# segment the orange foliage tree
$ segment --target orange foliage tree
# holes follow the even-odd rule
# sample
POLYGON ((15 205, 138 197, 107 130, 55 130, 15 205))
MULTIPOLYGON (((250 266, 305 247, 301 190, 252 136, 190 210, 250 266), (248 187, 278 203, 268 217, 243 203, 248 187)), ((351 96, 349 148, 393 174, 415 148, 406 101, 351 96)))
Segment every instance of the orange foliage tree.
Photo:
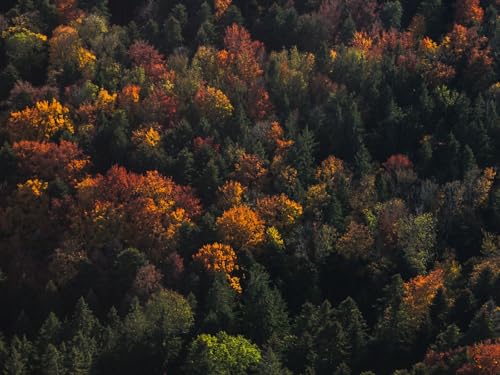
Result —
POLYGON ((457 373, 461 375, 471 374, 484 375, 495 375, 500 373, 500 342, 496 342, 486 341, 487 342, 479 343, 467 348, 467 354, 471 361, 471 363, 459 369, 457 373))
POLYGON ((194 260, 200 262, 206 270, 210 271, 223 273, 226 277, 231 286, 236 292, 241 293, 240 278, 231 275, 234 271, 238 270, 237 259, 236 253, 232 247, 228 245, 217 243, 213 243, 202 247, 193 257, 194 260))
POLYGON ((231 5, 232 1, 233 0, 214 0, 215 14, 216 18, 218 18, 222 17, 225 12, 226 12, 227 8, 231 5))
POLYGON ((480 0, 458 0, 456 3, 456 11, 455 18, 456 22, 464 25, 479 24, 483 21, 484 11, 480 4, 480 0))
POLYGON ((265 238, 265 229, 264 222, 256 212, 247 206, 243 205, 238 205, 224 212, 216 221, 218 235, 222 240, 224 242, 232 245, 237 249, 248 248, 252 248, 261 244, 265 238))
POLYGON ((404 294, 403 301, 412 313, 413 320, 419 321, 422 319, 437 293, 439 289, 444 288, 444 281, 445 273, 443 269, 438 268, 427 275, 420 275, 410 280, 404 284, 404 294))
POLYGON ((339 253, 347 258, 351 258, 355 259, 358 258, 365 259, 369 258, 371 249, 372 249, 374 242, 373 237, 369 229, 365 225, 359 224, 353 221, 349 225, 345 234, 340 237, 336 245, 337 250, 339 253))
POLYGON ((180 227, 185 224, 189 225, 193 217, 199 215, 201 211, 200 203, 193 195, 189 188, 178 186, 169 178, 163 177, 157 171, 148 172, 144 175, 127 172, 124 168, 115 166, 111 168, 105 176, 88 177, 77 185, 77 201, 71 213, 73 234, 82 243, 91 248, 100 248, 108 241, 119 241, 126 245, 138 248, 147 252, 154 261, 162 257, 165 251, 169 252, 174 249, 180 227))

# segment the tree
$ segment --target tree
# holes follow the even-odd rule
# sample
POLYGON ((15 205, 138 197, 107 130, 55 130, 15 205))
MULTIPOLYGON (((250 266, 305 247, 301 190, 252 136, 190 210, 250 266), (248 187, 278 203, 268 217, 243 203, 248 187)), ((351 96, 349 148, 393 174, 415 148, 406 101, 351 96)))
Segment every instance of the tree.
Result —
POLYGON ((267 225, 282 228, 292 225, 302 216, 303 210, 300 204, 290 199, 285 194, 258 199, 256 204, 258 213, 266 223, 267 225))
POLYGON ((482 23, 484 14, 484 10, 480 5, 480 0, 458 0, 456 6, 455 21, 460 24, 467 26, 472 25, 477 25, 482 23))
POLYGON ((430 214, 423 214, 418 216, 405 218, 401 219, 397 225, 397 229, 398 243, 402 250, 405 264, 411 274, 421 273, 426 271, 428 265, 433 258, 433 254, 436 241, 436 219, 430 214))
POLYGON ((257 370, 259 374, 266 375, 289 375, 292 373, 288 369, 283 366, 282 362, 276 353, 269 347, 268 347, 263 354, 257 370))
POLYGON ((222 330, 230 333, 236 330, 238 324, 236 291, 228 284, 226 276, 220 273, 216 273, 213 278, 212 282, 207 294, 205 305, 205 312, 202 324, 202 326, 205 332, 213 334, 222 330))
POLYGON ((500 344, 490 341, 485 341, 485 342, 477 344, 467 348, 467 353, 472 363, 470 367, 466 365, 460 370, 465 370, 459 373, 462 373, 492 375, 498 373, 500 370, 500 365, 498 361, 498 357, 500 354, 500 344))
POLYGON ((237 293, 241 293, 241 287, 239 278, 231 274, 238 269, 236 254, 231 246, 218 243, 203 246, 193 257, 194 260, 201 262, 204 267, 207 271, 219 272, 225 275, 227 280, 231 286, 237 293))
POLYGON ((3 368, 4 374, 9 375, 28 375, 31 371, 32 349, 31 344, 25 337, 21 338, 14 336, 11 341, 9 350, 4 363, 3 368))
POLYGON ((25 80, 36 82, 40 82, 40 77, 44 75, 44 71, 46 67, 48 54, 47 53, 47 36, 19 26, 15 26, 7 29, 2 33, 2 38, 6 40, 4 46, 6 55, 11 63, 18 71, 25 80))
POLYGON ((444 270, 439 268, 426 275, 417 276, 404 284, 404 294, 403 301, 413 316, 415 322, 420 323, 430 307, 439 291, 442 290, 444 283, 444 270))
POLYGON ((144 41, 135 41, 130 47, 128 53, 130 58, 135 65, 144 69, 147 76, 151 79, 153 83, 157 83, 159 81, 172 80, 172 72, 169 71, 164 57, 151 45, 144 41))
POLYGON ((244 307, 243 320, 246 334, 257 343, 262 345, 272 338, 282 340, 289 330, 289 319, 286 304, 278 290, 270 285, 270 281, 269 276, 262 266, 256 263, 252 267, 249 271, 249 277, 247 285, 244 289, 243 300, 244 307))
POLYGON ((403 8, 399 0, 392 1, 387 1, 385 2, 381 11, 381 18, 386 28, 399 28, 401 24, 401 21, 403 13, 403 8))
POLYGON ((384 306, 382 314, 376 328, 374 353, 371 355, 378 356, 384 353, 397 352, 398 356, 397 360, 390 364, 378 362, 379 368, 397 368, 405 367, 409 361, 416 337, 415 328, 415 321, 412 317, 412 313, 406 308, 405 297, 405 289, 403 281, 399 274, 392 277, 391 281, 384 289, 384 306))
POLYGON ((173 16, 169 16, 167 20, 164 25, 164 31, 166 35, 166 41, 167 51, 172 51, 176 48, 181 46, 183 42, 182 30, 182 26, 178 19, 173 16))
POLYGON ((195 102, 200 111, 201 115, 205 117, 214 123, 222 122, 230 117, 233 113, 234 109, 229 99, 222 91, 210 86, 200 86, 195 96, 195 102))
POLYGON ((57 345, 61 339, 62 327, 61 323, 55 314, 51 312, 41 327, 38 333, 37 339, 35 343, 39 351, 48 350, 48 346, 52 345, 57 345))
POLYGON ((222 331, 215 336, 204 334, 197 336, 190 346, 186 362, 187 372, 194 374, 206 374, 211 375, 228 373, 238 375, 245 375, 261 361, 261 354, 258 347, 242 336, 231 336, 222 331))
POLYGON ((63 374, 65 370, 64 365, 63 356, 57 348, 57 347, 52 344, 48 344, 48 345, 43 351, 41 362, 41 369, 44 375, 59 375, 63 374))
POLYGON ((356 303, 352 298, 349 297, 341 302, 337 308, 335 314, 338 320, 342 326, 346 336, 349 346, 349 352, 350 362, 354 369, 359 369, 366 351, 368 342, 368 326, 363 316, 356 303))
POLYGON ((303 186, 307 186, 313 178, 314 173, 315 153, 317 145, 314 134, 307 126, 297 138, 288 156, 288 158, 292 164, 297 170, 299 174, 298 176, 303 186))
POLYGON ((224 242, 232 245, 238 250, 246 248, 254 248, 259 246, 264 240, 264 222, 256 212, 247 206, 243 205, 239 205, 231 208, 223 213, 216 221, 218 235, 222 240, 224 242))
POLYGON ((371 255, 371 251, 374 243, 373 237, 369 229, 365 225, 359 224, 353 221, 349 224, 345 233, 338 240, 336 244, 336 248, 339 254, 348 259, 369 259, 371 255))
POLYGON ((34 107, 29 107, 21 111, 12 112, 7 123, 7 129, 13 141, 27 140, 36 141, 46 141, 58 134, 65 132, 72 134, 74 133, 74 127, 69 115, 70 110, 54 98, 51 102, 45 101, 37 102, 34 107))
POLYGON ((82 76, 88 79, 92 77, 95 69, 96 56, 90 51, 83 47, 83 43, 77 31, 74 27, 65 25, 60 25, 53 31, 51 39, 49 41, 49 67, 52 74, 59 78, 62 83, 66 84, 74 82, 82 76))
POLYGON ((178 238, 179 231, 183 224, 189 225, 192 218, 200 214, 201 210, 199 202, 192 193, 191 189, 177 185, 169 178, 165 178, 157 172, 148 172, 144 175, 127 172, 124 168, 116 166, 109 170, 105 176, 88 177, 77 186, 77 199, 73 208, 72 236, 92 246, 100 247, 105 246, 110 241, 120 241, 128 246, 139 248, 146 252, 151 260, 157 260, 165 256, 165 250, 172 248, 178 238))
POLYGON ((51 181, 59 179, 73 185, 83 178, 86 171, 90 163, 89 159, 78 146, 77 144, 63 140, 59 144, 47 142, 27 141, 21 141, 13 144, 12 148, 18 160, 17 164, 19 173, 25 176, 35 176, 46 181, 51 181))
POLYGON ((470 323, 468 331, 465 334, 464 340, 468 343, 477 342, 483 340, 496 338, 499 334, 499 328, 498 323, 499 319, 497 307, 494 302, 490 300, 481 307, 470 323))
POLYGON ((191 307, 186 299, 178 293, 168 290, 162 290, 153 295, 147 303, 144 309, 145 319, 151 330, 150 343, 143 343, 150 347, 151 352, 150 356, 154 359, 155 363, 163 368, 176 358, 181 350, 184 339, 187 334, 191 329, 194 323, 194 316, 191 307))

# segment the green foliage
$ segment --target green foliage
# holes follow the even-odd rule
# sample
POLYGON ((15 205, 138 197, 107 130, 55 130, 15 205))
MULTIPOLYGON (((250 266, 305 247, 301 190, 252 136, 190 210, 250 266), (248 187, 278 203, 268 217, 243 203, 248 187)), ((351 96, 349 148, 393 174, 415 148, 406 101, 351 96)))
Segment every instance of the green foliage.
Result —
POLYGON ((261 353, 257 346, 242 336, 232 336, 222 331, 215 336, 204 334, 198 335, 190 346, 186 364, 188 372, 194 374, 228 374, 243 375, 256 366, 261 360, 261 353))

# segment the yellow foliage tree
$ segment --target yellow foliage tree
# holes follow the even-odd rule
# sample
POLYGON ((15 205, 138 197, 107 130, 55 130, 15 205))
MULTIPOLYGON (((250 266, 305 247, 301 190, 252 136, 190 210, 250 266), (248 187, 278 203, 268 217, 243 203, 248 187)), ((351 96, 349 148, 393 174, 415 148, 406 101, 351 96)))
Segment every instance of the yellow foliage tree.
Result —
POLYGON ((334 184, 340 176, 345 174, 346 172, 343 161, 339 159, 334 156, 330 156, 323 161, 316 171, 316 179, 323 183, 330 185, 334 184))
POLYGON ((240 183, 236 181, 227 181, 223 186, 219 187, 218 192, 218 207, 222 209, 228 209, 231 207, 239 205, 243 203, 243 197, 247 189, 240 183))
POLYGON ((34 107, 29 107, 21 111, 11 113, 7 125, 7 129, 11 138, 13 141, 28 140, 35 140, 39 141, 48 140, 57 133, 62 131, 66 131, 73 134, 74 130, 73 124, 69 116, 69 108, 63 105, 54 98, 52 102, 44 101, 37 102, 34 107))
POLYGON ((219 89, 209 86, 200 86, 195 96, 195 101, 202 115, 212 121, 223 121, 232 115, 234 109, 228 97, 219 89))

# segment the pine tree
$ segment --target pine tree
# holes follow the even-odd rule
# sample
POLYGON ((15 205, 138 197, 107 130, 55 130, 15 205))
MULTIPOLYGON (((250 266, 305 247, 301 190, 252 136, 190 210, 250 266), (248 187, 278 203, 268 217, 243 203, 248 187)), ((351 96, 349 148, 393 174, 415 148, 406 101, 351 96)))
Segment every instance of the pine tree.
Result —
POLYGON ((6 375, 27 375, 31 373, 32 357, 33 353, 33 349, 31 344, 26 337, 21 338, 14 336, 11 341, 9 350, 5 360, 3 367, 3 373, 6 375))
POLYGON ((55 314, 51 312, 41 327, 38 333, 36 344, 39 350, 44 350, 51 344, 57 344, 61 336, 61 331, 62 327, 61 323, 55 314))
POLYGON ((72 334, 75 335, 79 335, 79 333, 86 337, 93 337, 97 334, 99 327, 99 321, 96 319, 83 297, 82 297, 77 301, 71 321, 70 325, 72 334))
POLYGON ((303 186, 308 186, 312 179, 314 174, 316 143, 313 131, 312 133, 307 126, 298 136, 289 157, 290 160, 299 173, 299 178, 303 186))
POLYGON ((494 302, 490 300, 482 306, 480 310, 476 314, 470 323, 469 328, 464 337, 465 342, 469 344, 483 340, 497 338, 500 334, 500 313, 494 302))
POLYGON ((455 324, 451 324, 446 327, 442 332, 437 335, 436 340, 434 347, 438 350, 443 352, 451 349, 457 346, 460 341, 462 336, 459 328, 455 324))
POLYGON ((206 307, 206 314, 202 324, 204 328, 203 332, 212 333, 216 333, 220 331, 225 331, 229 333, 234 332, 237 324, 236 307, 236 295, 234 290, 230 287, 225 276, 221 273, 216 273, 213 278, 212 284, 207 294, 206 307))
POLYGON ((172 52, 176 48, 181 46, 183 42, 182 30, 182 26, 179 20, 173 16, 169 16, 163 27, 165 36, 166 46, 166 52, 172 52))
POLYGON ((290 371, 284 367, 280 359, 272 349, 268 347, 263 354, 260 362, 257 369, 257 373, 264 375, 291 375, 290 371))
POLYGON ((82 331, 78 331, 69 343, 68 351, 65 362, 65 367, 67 367, 69 373, 77 375, 87 375, 91 373, 91 370, 94 364, 94 360, 97 353, 97 344, 95 339, 86 335, 82 331))
POLYGON ((44 349, 41 360, 41 370, 44 375, 62 375, 66 373, 64 366, 64 360, 63 356, 55 346, 51 344, 47 344, 49 345, 44 349))
POLYGON ((269 276, 262 266, 255 262, 249 270, 249 279, 248 284, 244 287, 243 302, 243 323, 247 336, 258 344, 264 344, 274 335, 281 338, 289 332, 289 319, 286 305, 278 290, 270 286, 270 281, 269 276))
POLYGON ((361 363, 362 358, 364 354, 368 340, 367 329, 367 324, 363 317, 363 316, 356 303, 352 298, 349 297, 341 302, 336 310, 336 317, 341 324, 348 340, 350 348, 350 355, 352 365, 361 363))

